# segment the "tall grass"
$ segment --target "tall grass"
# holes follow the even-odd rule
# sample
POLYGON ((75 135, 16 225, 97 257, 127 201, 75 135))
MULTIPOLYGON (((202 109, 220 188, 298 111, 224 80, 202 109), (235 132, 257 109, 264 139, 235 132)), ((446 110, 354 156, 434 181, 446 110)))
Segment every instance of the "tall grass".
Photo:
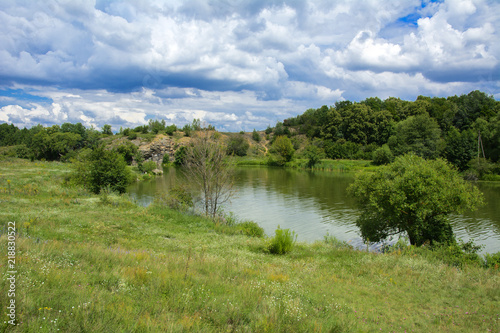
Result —
MULTIPOLYGON (((1 222, 15 221, 18 228, 16 297, 18 326, 13 327, 1 320, 0 330, 11 332, 207 332, 243 331, 248 332, 371 332, 375 331, 422 332, 499 332, 500 273, 496 268, 486 269, 473 265, 455 266, 408 251, 375 254, 353 250, 329 236, 325 242, 297 243, 290 253, 278 257, 264 252, 268 240, 228 231, 229 226, 220 229, 211 221, 198 216, 184 214, 160 205, 140 207, 130 202, 126 196, 108 194, 105 201, 77 187, 65 187, 62 182, 69 166, 59 163, 32 163, 21 160, 0 161, 0 188, 7 188, 7 179, 11 180, 11 193, 0 191, 1 222), (21 190, 29 184, 39 191, 21 190)), ((5 313, 8 285, 3 278, 0 282, 0 305, 5 313)), ((6 244, 5 228, 1 226, 0 244, 6 244)))

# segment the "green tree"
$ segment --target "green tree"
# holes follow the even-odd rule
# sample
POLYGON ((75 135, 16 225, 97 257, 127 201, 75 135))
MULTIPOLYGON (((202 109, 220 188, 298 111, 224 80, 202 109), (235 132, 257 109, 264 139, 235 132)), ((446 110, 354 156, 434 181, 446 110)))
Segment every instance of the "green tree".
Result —
POLYGON ((123 156, 129 166, 132 162, 134 157, 137 153, 138 149, 136 145, 129 141, 127 141, 115 148, 116 151, 123 156))
POLYGON ((186 156, 186 146, 181 146, 175 151, 174 156, 174 165, 179 166, 180 166, 184 163, 186 156))
POLYGON ((313 144, 309 144, 305 149, 304 153, 304 157, 307 158, 307 166, 308 168, 312 168, 321 161, 321 158, 324 158, 324 153, 321 148, 313 144))
POLYGON ((283 165, 287 162, 291 161, 293 157, 295 150, 291 141, 288 137, 284 136, 278 136, 274 141, 271 148, 271 152, 278 155, 278 164, 283 165))
POLYGON ((249 144, 245 138, 241 135, 237 135, 230 138, 227 145, 227 155, 245 156, 247 155, 247 151, 249 147, 249 144))
POLYGON ((162 119, 161 121, 157 120, 150 119, 148 123, 148 128, 151 133, 157 134, 161 131, 165 130, 166 125, 165 120, 162 119))
POLYGON ((92 192, 98 194, 104 188, 109 187, 114 191, 121 193, 125 192, 132 179, 132 175, 122 155, 113 150, 106 150, 102 145, 93 150, 86 150, 81 153, 75 165, 75 170, 74 177, 77 183, 81 184, 92 192))
POLYGON ((377 242, 385 239, 392 235, 404 233, 408 235, 411 244, 420 246, 427 241, 451 243, 455 241, 451 225, 448 219, 449 214, 464 212, 469 209, 473 210, 483 202, 482 194, 477 188, 463 180, 457 171, 443 159, 427 160, 412 154, 397 157, 391 165, 382 167, 375 172, 361 174, 349 188, 349 192, 357 199, 361 209, 361 214, 356 223, 360 229, 363 239, 377 242))
POLYGON ((412 152, 419 156, 429 159, 435 158, 439 156, 439 147, 441 132, 439 126, 435 120, 425 113, 425 114, 409 117, 405 120, 396 124, 395 135, 390 137, 388 143, 391 149, 396 156, 412 152))
POLYGON ((447 160, 454 165, 461 171, 467 170, 469 161, 473 158, 477 150, 477 139, 476 141, 477 134, 475 135, 473 131, 469 130, 465 130, 461 133, 454 127, 452 127, 446 136, 445 143, 446 141, 446 146, 444 150, 444 155, 447 160))
POLYGON ((369 143, 369 139, 374 130, 374 125, 371 120, 372 120, 373 112, 370 107, 364 104, 356 103, 350 107, 345 109, 341 112, 342 122, 340 128, 340 130, 345 140, 364 145, 369 143))
POLYGON ((325 122, 321 126, 321 135, 324 139, 335 140, 339 139, 340 126, 342 122, 342 118, 339 112, 334 108, 330 108, 327 112, 325 116, 325 122))
POLYGON ((102 134, 107 135, 113 135, 111 125, 107 124, 105 124, 102 128, 102 134))
POLYGON ((260 142, 260 136, 258 132, 254 129, 252 133, 252 139, 257 142, 260 142))
POLYGON ((393 161, 394 157, 390 149, 387 145, 383 145, 383 146, 375 150, 372 154, 372 163, 375 165, 383 165, 391 163, 393 161))
POLYGON ((182 129, 183 133, 184 131, 185 136, 190 137, 193 130, 192 126, 190 124, 186 124, 182 129))
POLYGON ((0 146, 8 146, 20 144, 22 141, 19 134, 20 134, 20 130, 14 124, 10 124, 4 123, 0 125, 0 146))
POLYGON ((81 141, 81 136, 78 134, 67 132, 65 133, 54 131, 54 128, 44 128, 34 135, 31 147, 34 157, 38 159, 55 160, 60 160, 65 155, 75 150, 79 145, 81 141))
POLYGON ((170 137, 171 136, 173 135, 176 130, 177 132, 177 126, 174 124, 167 126, 165 128, 166 135, 167 133, 170 137))

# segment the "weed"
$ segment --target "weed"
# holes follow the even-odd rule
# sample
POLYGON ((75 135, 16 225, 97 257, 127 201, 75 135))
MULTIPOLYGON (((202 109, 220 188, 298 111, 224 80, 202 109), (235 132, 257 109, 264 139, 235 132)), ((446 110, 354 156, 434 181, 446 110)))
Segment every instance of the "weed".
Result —
POLYGON ((293 248, 295 244, 297 236, 294 231, 290 231, 289 229, 282 229, 281 230, 279 226, 275 231, 275 235, 270 241, 268 248, 270 253, 277 254, 281 255, 290 252, 293 248))

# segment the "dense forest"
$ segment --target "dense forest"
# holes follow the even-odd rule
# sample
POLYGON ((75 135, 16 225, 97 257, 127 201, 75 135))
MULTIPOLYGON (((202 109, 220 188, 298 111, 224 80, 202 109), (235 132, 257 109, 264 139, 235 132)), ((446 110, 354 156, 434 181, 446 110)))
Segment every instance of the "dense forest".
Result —
POLYGON ((277 123, 274 129, 268 128, 267 133, 274 132, 275 136, 286 135, 294 141, 294 136, 304 135, 309 139, 310 145, 317 147, 319 152, 329 159, 372 159, 378 164, 389 162, 396 156, 411 152, 427 159, 444 158, 453 164, 461 171, 471 169, 480 176, 499 173, 500 149, 500 102, 480 91, 474 91, 464 95, 445 98, 419 96, 415 102, 406 101, 393 97, 383 100, 376 97, 357 102, 345 101, 337 102, 334 106, 308 110, 301 115, 277 123))
MULTIPOLYGON (((472 178, 497 179, 500 172, 500 102, 480 91, 473 91, 468 94, 444 98, 420 96, 413 102, 391 97, 384 100, 374 97, 358 102, 344 101, 336 102, 334 106, 323 106, 317 109, 310 109, 295 117, 286 119, 265 130, 266 138, 261 144, 274 144, 279 137, 289 137, 297 156, 306 158, 312 154, 317 158, 342 159, 359 159, 372 160, 374 164, 387 164, 397 156, 412 152, 427 159, 444 158, 472 178)), ((75 156, 81 148, 95 149, 105 137, 113 136, 110 125, 104 125, 102 129, 87 128, 80 123, 75 124, 67 123, 45 127, 41 125, 20 129, 12 124, 2 123, 0 127, 0 146, 12 146, 10 153, 22 158, 66 161, 75 156)), ((195 119, 192 124, 186 125, 181 129, 174 125, 167 125, 164 120, 150 120, 148 124, 134 128, 121 128, 119 134, 132 140, 140 136, 153 136, 159 133, 171 135, 177 131, 182 131, 185 136, 201 128, 200 121, 195 119)), ((123 153, 129 161, 131 152, 125 148, 123 153)), ((232 150, 237 137, 227 143, 232 150)), ((248 145, 244 142, 238 144, 248 150, 248 145)), ((259 136, 254 130, 253 137, 259 141, 259 136)), ((246 150, 238 155, 246 155, 246 150)))

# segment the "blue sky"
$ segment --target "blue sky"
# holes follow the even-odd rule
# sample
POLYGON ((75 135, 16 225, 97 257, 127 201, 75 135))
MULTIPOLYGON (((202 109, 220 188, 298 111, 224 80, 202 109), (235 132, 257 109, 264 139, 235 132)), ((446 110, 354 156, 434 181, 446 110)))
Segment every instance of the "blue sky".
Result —
POLYGON ((396 97, 414 101, 418 95, 435 96, 459 95, 478 89, 500 99, 500 2, 493 0, 451 0, 437 1, 421 0, 387 1, 383 0, 289 1, 196 0, 180 1, 114 1, 2 0, 0 7, 0 122, 9 122, 21 127, 81 122, 86 126, 100 127, 110 123, 114 131, 143 124, 153 117, 181 126, 197 117, 223 131, 262 129, 286 118, 300 114, 309 108, 316 108, 343 100, 359 101, 369 97, 396 97))

